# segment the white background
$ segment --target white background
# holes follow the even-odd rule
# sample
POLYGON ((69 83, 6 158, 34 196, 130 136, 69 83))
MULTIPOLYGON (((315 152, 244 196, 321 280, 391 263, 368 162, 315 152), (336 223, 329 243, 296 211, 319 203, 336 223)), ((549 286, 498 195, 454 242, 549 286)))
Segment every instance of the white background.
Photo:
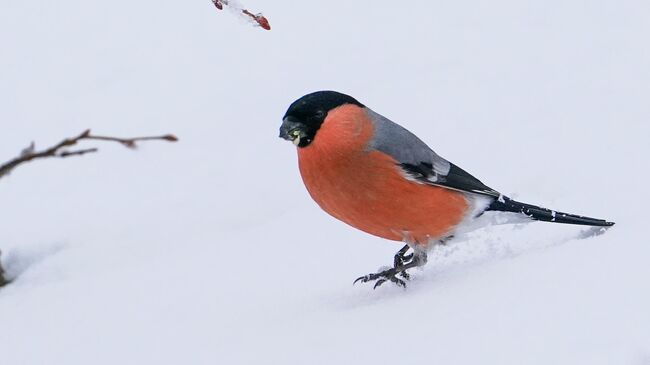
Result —
POLYGON ((42 148, 91 128, 97 134, 124 136, 176 133, 180 143, 150 142, 134 152, 117 145, 101 144, 99 153, 78 158, 33 162, 0 181, 0 247, 4 265, 16 281, 0 291, 0 364, 357 364, 372 363, 525 364, 650 364, 650 244, 647 233, 650 88, 650 4, 646 1, 451 1, 411 2, 247 1, 251 11, 265 11, 273 30, 258 29, 228 12, 217 12, 210 1, 89 0, 30 1, 4 0, 0 5, 0 161, 9 160, 33 140, 42 148), (308 196, 299 177, 294 147, 276 137, 281 117, 292 100, 321 88, 345 92, 419 135, 438 152, 494 188, 518 199, 565 211, 613 220, 618 224, 603 235, 585 238, 585 228, 541 223, 486 228, 434 252, 424 270, 416 271, 408 289, 351 285, 354 278, 390 263, 399 245, 357 231, 324 214, 308 196))

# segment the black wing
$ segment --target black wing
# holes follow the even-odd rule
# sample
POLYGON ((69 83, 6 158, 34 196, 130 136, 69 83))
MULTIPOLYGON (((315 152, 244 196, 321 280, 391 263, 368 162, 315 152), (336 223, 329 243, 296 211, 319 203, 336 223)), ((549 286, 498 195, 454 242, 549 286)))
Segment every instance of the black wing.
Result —
POLYGON ((482 183, 482 182, 451 162, 448 173, 443 175, 434 170, 433 165, 427 162, 421 162, 417 164, 401 163, 400 167, 405 171, 408 176, 421 183, 449 188, 450 189, 479 194, 497 198, 501 197, 500 193, 482 183))

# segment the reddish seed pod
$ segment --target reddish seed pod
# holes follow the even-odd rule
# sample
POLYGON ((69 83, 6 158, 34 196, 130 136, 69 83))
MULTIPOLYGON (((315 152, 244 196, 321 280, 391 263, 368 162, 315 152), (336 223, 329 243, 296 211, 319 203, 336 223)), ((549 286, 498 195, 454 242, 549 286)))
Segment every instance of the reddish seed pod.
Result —
POLYGON ((252 13, 245 9, 244 10, 243 8, 242 13, 248 16, 254 20, 259 26, 266 30, 270 30, 271 29, 270 25, 268 21, 261 13, 255 14, 252 13))
POLYGON ((256 16, 255 19, 260 26, 264 29, 266 30, 270 30, 271 29, 270 25, 268 21, 265 17, 260 14, 261 15, 256 16))

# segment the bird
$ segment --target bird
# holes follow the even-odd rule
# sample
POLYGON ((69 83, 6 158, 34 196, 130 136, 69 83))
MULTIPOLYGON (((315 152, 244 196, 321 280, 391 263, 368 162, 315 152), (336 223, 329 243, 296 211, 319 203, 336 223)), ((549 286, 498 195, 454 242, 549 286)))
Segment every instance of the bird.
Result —
POLYGON ((435 245, 445 243, 487 211, 507 212, 518 219, 601 227, 612 227, 615 222, 561 212, 514 200, 489 187, 467 172, 439 155, 413 133, 369 108, 351 96, 339 92, 326 90, 309 93, 291 103, 282 119, 278 136, 296 145, 300 175, 310 196, 327 213, 348 225, 375 236, 405 244, 393 257, 392 267, 359 277, 353 282, 374 282, 374 289, 389 281, 404 288, 410 278, 409 269, 422 266, 427 263, 427 252, 435 245))

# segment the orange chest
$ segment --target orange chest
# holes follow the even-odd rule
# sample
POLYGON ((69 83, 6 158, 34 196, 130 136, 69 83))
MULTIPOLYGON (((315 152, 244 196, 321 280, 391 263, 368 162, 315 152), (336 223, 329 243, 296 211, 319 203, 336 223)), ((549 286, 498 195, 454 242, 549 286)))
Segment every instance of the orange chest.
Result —
POLYGON ((345 216, 347 212, 354 212, 365 206, 371 208, 379 204, 385 204, 391 197, 390 191, 396 191, 394 184, 401 176, 394 176, 397 172, 397 167, 394 163, 377 152, 361 152, 357 154, 338 158, 330 156, 321 156, 303 155, 299 156, 300 171, 306 187, 312 197, 322 208, 331 213, 337 212, 336 216, 345 216))
POLYGON ((308 191, 321 208, 336 218, 354 227, 377 236, 392 240, 401 241, 405 240, 424 245, 450 234, 465 216, 469 205, 467 199, 462 193, 438 187, 420 184, 407 180, 402 174, 392 159, 379 151, 361 153, 343 160, 337 160, 306 155, 299 158, 301 174, 308 191))

